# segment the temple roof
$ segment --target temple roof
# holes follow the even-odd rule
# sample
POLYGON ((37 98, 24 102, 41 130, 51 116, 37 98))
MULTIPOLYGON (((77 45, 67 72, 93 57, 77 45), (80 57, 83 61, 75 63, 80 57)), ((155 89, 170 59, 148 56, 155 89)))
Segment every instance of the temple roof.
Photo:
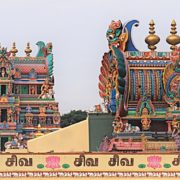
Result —
POLYGON ((31 60, 29 61, 33 60, 31 61, 36 60, 46 60, 46 57, 30 57, 32 56, 28 57, 15 57, 11 56, 7 58, 12 61, 14 61, 20 60, 21 61, 26 60, 27 61, 31 60))
POLYGON ((28 74, 32 69, 34 69, 36 73, 41 74, 47 74, 48 72, 47 65, 45 64, 16 64, 14 68, 17 70, 18 68, 20 72, 24 74, 28 74))
POLYGON ((7 52, 7 48, 2 47, 2 49, 0 46, 0 64, 2 68, 5 67, 5 69, 4 71, 11 69, 12 73, 13 74, 14 74, 16 79, 17 79, 21 78, 21 74, 24 75, 30 74, 29 78, 36 77, 36 75, 48 75, 50 78, 53 74, 53 60, 52 47, 52 43, 47 43, 45 46, 45 43, 41 41, 40 41, 35 44, 37 45, 39 50, 38 51, 37 55, 35 57, 31 57, 30 53, 32 52, 31 48, 30 47, 30 43, 27 43, 27 46, 25 50, 23 51, 27 54, 23 57, 19 57, 15 55, 18 51, 16 48, 16 46, 14 42, 11 50, 7 52))

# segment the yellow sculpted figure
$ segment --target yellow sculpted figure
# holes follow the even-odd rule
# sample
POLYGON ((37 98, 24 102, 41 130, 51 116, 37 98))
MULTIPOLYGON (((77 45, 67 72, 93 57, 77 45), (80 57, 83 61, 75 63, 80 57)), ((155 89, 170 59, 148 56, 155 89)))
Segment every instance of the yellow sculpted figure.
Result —
POLYGON ((43 84, 41 88, 41 93, 39 97, 39 98, 43 98, 43 96, 45 96, 48 92, 49 94, 49 89, 51 89, 51 87, 49 83, 49 81, 50 80, 46 79, 43 84))

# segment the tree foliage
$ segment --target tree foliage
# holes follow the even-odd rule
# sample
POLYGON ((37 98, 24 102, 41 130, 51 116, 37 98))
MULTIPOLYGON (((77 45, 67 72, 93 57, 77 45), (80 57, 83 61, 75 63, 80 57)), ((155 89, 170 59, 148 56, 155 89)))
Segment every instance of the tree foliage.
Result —
POLYGON ((62 127, 66 127, 68 126, 76 123, 86 119, 87 117, 87 113, 88 112, 79 110, 75 111, 77 110, 72 110, 72 111, 68 113, 61 116, 61 127, 64 128, 62 127))

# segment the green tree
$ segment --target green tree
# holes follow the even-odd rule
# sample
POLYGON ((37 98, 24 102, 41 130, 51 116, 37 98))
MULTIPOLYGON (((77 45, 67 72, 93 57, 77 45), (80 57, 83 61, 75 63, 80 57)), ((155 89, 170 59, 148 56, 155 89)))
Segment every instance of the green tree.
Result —
POLYGON ((76 123, 86 119, 87 117, 87 113, 86 111, 76 110, 72 110, 72 111, 68 113, 61 116, 61 127, 64 128, 62 127, 66 127, 68 126, 76 123))

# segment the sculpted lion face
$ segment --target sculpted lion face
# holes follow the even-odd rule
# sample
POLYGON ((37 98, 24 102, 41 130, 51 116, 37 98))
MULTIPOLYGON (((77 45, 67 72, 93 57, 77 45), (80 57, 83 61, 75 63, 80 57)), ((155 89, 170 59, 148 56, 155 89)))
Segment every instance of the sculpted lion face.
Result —
POLYGON ((109 47, 111 50, 113 45, 114 46, 121 50, 121 51, 125 51, 125 46, 128 39, 128 32, 126 28, 123 28, 121 21, 120 20, 118 21, 112 21, 110 25, 109 24, 109 29, 107 30, 106 35, 109 45, 109 47))

